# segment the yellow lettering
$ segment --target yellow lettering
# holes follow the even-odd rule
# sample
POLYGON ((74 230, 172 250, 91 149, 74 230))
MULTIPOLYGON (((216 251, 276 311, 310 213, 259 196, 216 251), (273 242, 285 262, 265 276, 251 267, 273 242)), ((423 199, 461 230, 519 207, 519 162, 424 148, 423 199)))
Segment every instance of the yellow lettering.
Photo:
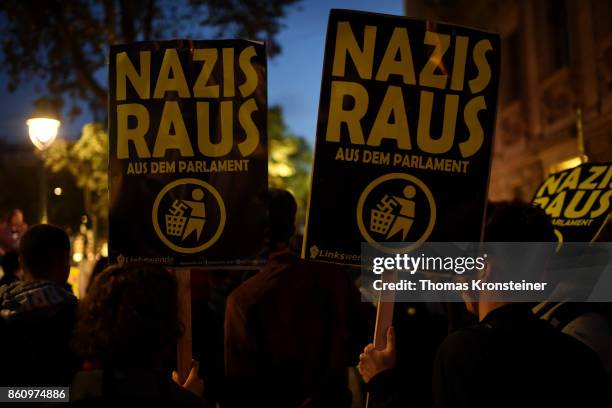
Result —
POLYGON ((465 72, 468 43, 469 39, 465 36, 461 36, 457 35, 455 42, 455 50, 453 66, 450 89, 460 91, 463 89, 464 76, 465 72))
POLYGON ((197 98, 204 98, 208 97, 215 98, 219 97, 219 84, 211 85, 207 85, 215 65, 218 58, 218 53, 217 49, 195 49, 193 53, 193 61, 204 61, 200 72, 194 84, 193 89, 194 96, 197 98))
POLYGON ((442 63, 442 59, 450 44, 450 36, 448 35, 426 31, 424 39, 424 44, 431 45, 435 47, 431 55, 420 73, 419 80, 419 85, 443 89, 446 87, 447 79, 447 74, 436 74, 435 71, 442 63))
POLYGON ((483 39, 477 43, 473 50, 473 56, 474 62, 478 70, 478 74, 476 78, 470 80, 469 83, 470 89, 473 94, 481 91, 489 84, 491 77, 491 68, 485 56, 487 52, 493 49, 489 40, 483 39))
POLYGON ((417 145, 425 152, 433 154, 447 153, 452 147, 455 134, 455 128, 459 102, 459 95, 454 95, 450 94, 446 95, 444 113, 444 120, 442 130, 442 134, 440 138, 434 139, 430 133, 430 128, 434 94, 428 91, 421 91, 419 120, 417 130, 417 145))
POLYGON ((339 81, 332 81, 331 89, 330 106, 326 136, 326 141, 331 142, 340 142, 341 124, 345 123, 348 129, 349 136, 352 144, 362 145, 365 144, 361 121, 368 109, 368 94, 365 88, 360 84, 351 82, 339 81), (354 107, 350 110, 344 110, 343 107, 345 96, 351 96, 354 102, 354 107))
POLYGON ((562 192, 556 196, 548 206, 544 212, 553 218, 559 218, 561 215, 563 209, 563 205, 565 200, 566 192, 562 192))
POLYGON ((245 157, 253 153, 259 144, 260 136, 259 131, 252 118, 252 113, 258 110, 257 105, 254 98, 251 98, 240 107, 238 115, 239 117, 239 122, 244 130, 247 138, 242 142, 237 145, 243 157, 245 157))
POLYGON ((223 48, 222 52, 223 54, 223 95, 226 97, 235 97, 234 82, 234 48, 223 48))
POLYGON ((164 105, 160 123, 153 151, 153 157, 164 157, 167 150, 174 149, 179 150, 180 155, 184 157, 190 157, 194 155, 193 151, 184 122, 182 116, 180 107, 178 101, 167 101, 164 105), (171 130, 175 130, 172 135, 171 130))
POLYGON ((599 200, 599 208, 593 211, 590 215, 591 218, 596 218, 600 216, 608 211, 612 194, 612 190, 609 190, 602 194, 599 200))
POLYGON ((392 35, 384 55, 376 76, 376 80, 381 81, 387 81, 390 74, 401 75, 405 84, 415 85, 416 81, 411 50, 410 48, 408 34, 406 28, 400 27, 396 27, 392 35), (399 52, 399 60, 395 59, 399 52))
POLYGON ((177 51, 176 49, 168 48, 165 52, 160 69, 159 75, 154 92, 154 98, 163 98, 168 91, 177 91, 179 97, 184 98, 190 97, 190 94, 177 51))
POLYGON ((398 147, 402 149, 410 149, 411 147, 408 124, 402 91, 401 87, 393 86, 389 86, 386 93, 370 133, 368 140, 368 145, 373 146, 380 146, 382 139, 388 138, 396 140, 398 147), (393 115, 393 124, 389 121, 393 115))
POLYGON ((596 190, 591 192, 587 201, 583 206, 581 210, 577 210, 576 206, 577 207, 585 193, 585 191, 578 190, 572 198, 569 203, 565 210, 564 215, 565 218, 583 218, 589 211, 595 202, 597 198, 601 192, 601 190, 596 190))
POLYGON ((605 172, 607 166, 591 166, 589 169, 591 175, 586 178, 579 186, 579 189, 591 190, 597 188, 597 184, 593 181, 605 172))
POLYGON ((256 90, 258 83, 258 78, 257 73, 251 61, 256 55, 255 46, 251 46, 244 49, 241 53, 239 57, 239 65, 245 76, 245 82, 238 87, 243 97, 246 97, 250 95, 256 90))
POLYGON ((611 187, 610 182, 610 181, 612 178, 612 166, 609 166, 608 170, 605 177, 599 185, 598 188, 603 189, 611 187))
POLYGON ((132 141, 136 149, 136 153, 139 158, 150 158, 150 153, 147 144, 145 140, 145 136, 149 128, 149 114, 147 110, 143 105, 137 104, 122 104, 117 106, 117 159, 124 159, 129 158, 129 141, 132 141), (136 127, 129 128, 128 123, 130 115, 136 119, 136 127))
POLYGON ((562 191, 566 189, 577 189, 580 178, 581 171, 581 167, 575 167, 569 174, 561 185, 558 191, 562 191))
POLYGON ((484 140, 484 132, 481 124, 478 118, 478 113, 482 110, 486 109, 486 105, 485 98, 481 95, 469 101, 464 108, 464 120, 469 131, 469 139, 458 144, 462 155, 465 158, 472 156, 480 150, 484 140))
POLYGON ((221 119, 218 123, 221 125, 220 139, 218 143, 213 143, 210 131, 210 107, 209 102, 196 102, 198 134, 198 147, 200 151, 204 156, 213 157, 217 157, 224 156, 230 153, 233 144, 232 121, 232 101, 221 101, 221 119), (228 110, 229 105, 229 118, 227 118, 228 110), (229 132, 226 131, 229 126, 229 132))
POLYGON ((139 53, 140 61, 140 73, 136 71, 126 52, 121 52, 116 55, 116 97, 118 101, 126 100, 127 96, 127 78, 141 99, 150 99, 150 71, 151 51, 142 51, 139 53))
POLYGON ((364 44, 362 50, 354 36, 349 22, 338 22, 334 58, 332 69, 332 76, 341 77, 345 76, 346 62, 346 55, 349 54, 361 79, 371 79, 376 35, 376 26, 365 26, 364 33, 364 44))

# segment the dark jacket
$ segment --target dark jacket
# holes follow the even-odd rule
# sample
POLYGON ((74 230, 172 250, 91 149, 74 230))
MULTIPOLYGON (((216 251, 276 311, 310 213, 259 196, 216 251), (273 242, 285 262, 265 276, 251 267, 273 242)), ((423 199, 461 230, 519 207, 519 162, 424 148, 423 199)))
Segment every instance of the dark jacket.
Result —
POLYGON ((180 387, 171 380, 170 376, 153 370, 119 371, 91 370, 93 371, 82 371, 76 374, 70 392, 70 406, 81 407, 110 407, 114 406, 194 408, 207 407, 205 401, 194 394, 180 387))
POLYGON ((269 407, 324 406, 342 407, 350 404, 350 394, 347 388, 347 367, 356 364, 359 351, 370 341, 373 315, 372 306, 361 302, 360 293, 350 279, 347 272, 332 265, 304 261, 287 251, 272 255, 269 264, 235 290, 228 299, 225 320, 225 364, 230 383, 228 405, 233 406, 265 406, 269 407))
POLYGON ((70 341, 74 325, 77 302, 76 297, 51 281, 34 281, 32 282, 18 282, 0 287, 0 359, 2 366, 0 373, 0 384, 4 386, 68 386, 80 364, 79 360, 70 349, 70 341))
MULTIPOLYGON (((602 364, 592 351, 578 341, 557 331, 547 323, 535 317, 531 312, 528 305, 512 304, 493 310, 476 326, 453 333, 443 342, 438 351, 434 365, 433 390, 435 407, 507 407, 530 406, 609 406, 601 400, 604 392, 610 394, 605 384, 606 378, 602 364)), ((394 370, 388 370, 374 377, 368 385, 374 407, 413 407, 410 398, 410 384, 406 384, 394 374, 394 370)))

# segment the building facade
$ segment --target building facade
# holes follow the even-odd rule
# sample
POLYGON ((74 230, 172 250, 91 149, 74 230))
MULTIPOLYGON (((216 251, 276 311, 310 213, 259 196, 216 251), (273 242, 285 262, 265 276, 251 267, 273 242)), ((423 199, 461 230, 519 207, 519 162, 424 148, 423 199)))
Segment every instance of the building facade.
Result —
POLYGON ((612 0, 405 0, 406 16, 465 25, 496 32, 502 36, 502 55, 499 106, 489 196, 491 200, 531 199, 542 179, 551 173, 577 165, 585 154, 589 161, 612 161, 612 0), (581 124, 583 137, 581 143, 578 129, 581 124))

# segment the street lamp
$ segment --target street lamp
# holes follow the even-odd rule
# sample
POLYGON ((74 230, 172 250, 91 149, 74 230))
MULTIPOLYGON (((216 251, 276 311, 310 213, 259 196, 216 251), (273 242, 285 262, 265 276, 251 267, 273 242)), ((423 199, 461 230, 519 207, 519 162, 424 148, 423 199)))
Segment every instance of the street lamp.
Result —
POLYGON ((58 119, 46 117, 32 117, 26 121, 29 131, 29 136, 32 142, 39 150, 43 151, 53 143, 57 135, 60 123, 58 119))
MULTIPOLYGON (((57 136, 58 130, 60 125, 60 121, 57 114, 38 110, 26 122, 28 129, 30 139, 36 148, 41 152, 48 148, 53 143, 57 136)), ((44 165, 44 160, 41 160, 39 183, 40 209, 40 222, 44 224, 47 223, 47 188, 46 175, 44 165)))

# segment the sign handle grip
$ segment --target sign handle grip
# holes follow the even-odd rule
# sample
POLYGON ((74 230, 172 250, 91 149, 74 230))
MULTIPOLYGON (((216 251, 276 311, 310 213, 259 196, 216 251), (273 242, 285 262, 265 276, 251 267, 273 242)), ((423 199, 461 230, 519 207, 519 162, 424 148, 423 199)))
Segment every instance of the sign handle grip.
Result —
POLYGON ((178 298, 179 318, 185 328, 182 336, 178 341, 177 346, 177 370, 180 382, 184 383, 188 376, 190 370, 192 358, 192 330, 191 307, 191 301, 190 268, 175 268, 174 271, 177 279, 178 287, 178 298))
MULTIPOLYGON (((374 345, 377 350, 383 350, 386 346, 386 334, 389 327, 393 325, 393 321, 395 300, 395 293, 386 293, 380 292, 377 304, 377 312, 374 333, 374 345)), ((391 281, 397 281, 397 271, 387 272, 383 275, 383 279, 391 273, 392 277, 391 281)), ((367 392, 365 408, 370 408, 370 394, 367 392)))

